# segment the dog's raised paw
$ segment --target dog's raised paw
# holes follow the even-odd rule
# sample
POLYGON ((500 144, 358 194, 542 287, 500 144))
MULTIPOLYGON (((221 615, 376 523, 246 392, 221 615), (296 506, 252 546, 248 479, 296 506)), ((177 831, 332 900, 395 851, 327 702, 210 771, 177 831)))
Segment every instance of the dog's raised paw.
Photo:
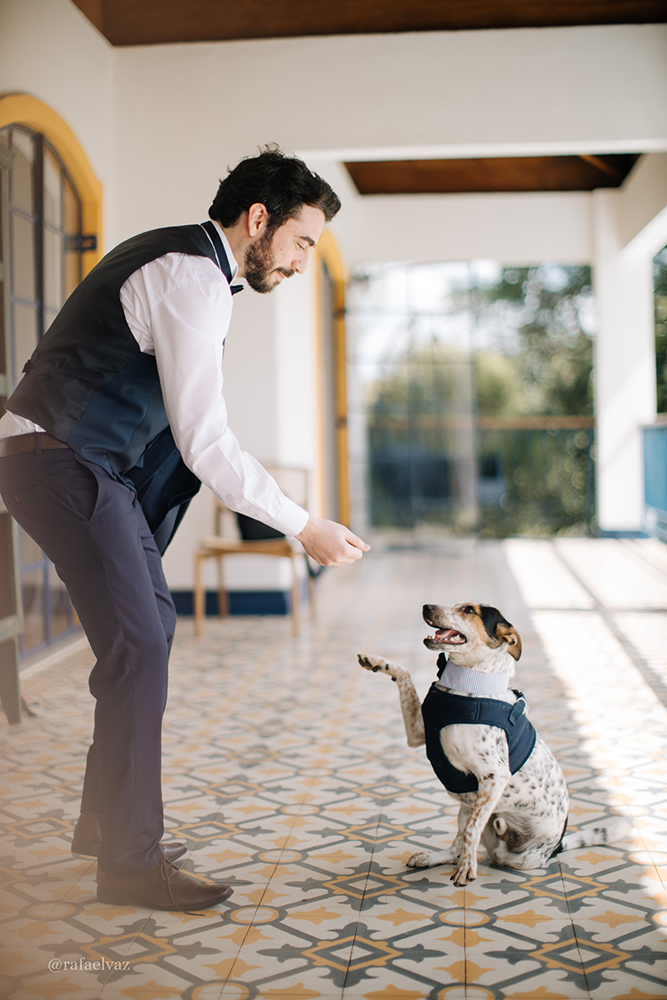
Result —
POLYGON ((383 658, 378 656, 372 655, 358 654, 358 661, 363 668, 374 672, 380 671, 389 672, 389 663, 383 658))
POLYGON ((408 867, 418 868, 429 867, 431 866, 431 858, 432 856, 430 852, 416 852, 408 859, 407 864, 408 867))

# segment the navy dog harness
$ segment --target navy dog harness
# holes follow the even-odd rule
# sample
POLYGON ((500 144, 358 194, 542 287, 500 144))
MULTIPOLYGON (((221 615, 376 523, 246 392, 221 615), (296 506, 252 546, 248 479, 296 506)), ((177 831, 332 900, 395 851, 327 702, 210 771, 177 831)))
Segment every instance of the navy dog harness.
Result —
POLYGON ((451 725, 478 724, 497 727, 504 730, 508 740, 510 770, 513 775, 522 767, 532 752, 536 741, 536 731, 526 717, 526 702, 522 692, 515 691, 518 700, 513 704, 490 698, 452 694, 433 683, 422 705, 422 714, 424 719, 427 756, 438 778, 449 792, 458 793, 477 791, 478 787, 477 778, 454 767, 445 754, 440 739, 441 730, 451 725))

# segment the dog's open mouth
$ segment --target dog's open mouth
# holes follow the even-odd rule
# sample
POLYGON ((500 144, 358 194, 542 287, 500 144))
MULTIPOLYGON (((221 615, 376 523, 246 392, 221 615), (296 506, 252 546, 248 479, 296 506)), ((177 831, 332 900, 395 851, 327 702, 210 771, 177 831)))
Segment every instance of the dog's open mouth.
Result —
POLYGON ((442 644, 452 644, 454 645, 463 644, 467 641, 464 635, 453 629, 438 629, 436 632, 434 637, 430 637, 432 641, 442 644))

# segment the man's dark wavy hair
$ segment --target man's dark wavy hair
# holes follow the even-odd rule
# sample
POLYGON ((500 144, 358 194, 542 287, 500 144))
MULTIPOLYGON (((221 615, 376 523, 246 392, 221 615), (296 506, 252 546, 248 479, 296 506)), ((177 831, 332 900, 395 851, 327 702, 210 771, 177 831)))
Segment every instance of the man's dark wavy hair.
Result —
POLYGON ((268 225, 270 230, 276 229, 290 219, 298 216, 303 205, 315 207, 322 211, 327 222, 331 221, 340 208, 340 200, 327 182, 310 170, 304 162, 296 157, 287 155, 275 144, 268 144, 262 148, 258 155, 245 158, 221 181, 214 200, 209 210, 209 216, 225 227, 233 226, 244 212, 253 204, 260 203, 266 207, 269 216, 268 225))

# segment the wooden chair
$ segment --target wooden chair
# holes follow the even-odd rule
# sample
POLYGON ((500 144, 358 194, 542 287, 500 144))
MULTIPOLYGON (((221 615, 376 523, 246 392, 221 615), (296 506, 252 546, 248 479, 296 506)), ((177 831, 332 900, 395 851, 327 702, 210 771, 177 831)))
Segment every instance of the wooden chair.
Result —
MULTIPOLYGON (((221 618, 229 615, 229 595, 225 584, 223 562, 225 557, 231 555, 266 555, 290 560, 292 580, 290 595, 290 608, 293 635, 297 635, 299 630, 300 580, 297 563, 308 558, 299 543, 292 539, 284 537, 248 540, 238 537, 225 537, 223 530, 228 509, 221 501, 216 500, 214 527, 214 535, 200 539, 195 554, 194 617, 195 634, 201 636, 205 614, 205 590, 203 578, 203 564, 210 559, 216 560, 217 573, 218 612, 221 618)), ((308 502, 308 470, 267 466, 267 470, 271 473, 285 492, 298 503, 305 506, 308 502)), ((315 578, 308 567, 307 578, 311 617, 315 617, 315 578)))

